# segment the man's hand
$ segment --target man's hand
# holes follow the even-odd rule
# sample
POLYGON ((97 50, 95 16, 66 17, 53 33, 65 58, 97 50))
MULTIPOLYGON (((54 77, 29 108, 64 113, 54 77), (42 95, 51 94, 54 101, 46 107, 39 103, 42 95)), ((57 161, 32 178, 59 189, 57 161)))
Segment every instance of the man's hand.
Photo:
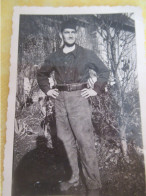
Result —
POLYGON ((96 96, 97 94, 97 92, 90 88, 91 89, 83 88, 85 89, 81 90, 82 91, 81 95, 83 96, 81 97, 87 98, 91 96, 96 96))
POLYGON ((49 96, 56 99, 56 98, 59 94, 58 89, 52 89, 48 91, 47 94, 49 96))

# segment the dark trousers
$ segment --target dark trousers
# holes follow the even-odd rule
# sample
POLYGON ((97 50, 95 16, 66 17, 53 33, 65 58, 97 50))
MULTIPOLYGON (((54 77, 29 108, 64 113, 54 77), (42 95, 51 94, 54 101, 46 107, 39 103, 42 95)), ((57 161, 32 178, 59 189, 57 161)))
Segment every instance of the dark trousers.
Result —
POLYGON ((77 146, 78 144, 80 154, 83 173, 85 177, 86 183, 88 189, 96 189, 101 187, 100 177, 99 172, 97 155, 96 154, 94 138, 93 131, 93 127, 91 119, 91 107, 89 103, 88 99, 82 98, 80 89, 77 91, 73 91, 69 92, 65 91, 60 91, 58 96, 55 101, 56 124, 57 126, 57 135, 59 139, 63 142, 68 158, 72 171, 72 176, 69 182, 73 182, 79 179, 79 172, 77 152, 77 146))

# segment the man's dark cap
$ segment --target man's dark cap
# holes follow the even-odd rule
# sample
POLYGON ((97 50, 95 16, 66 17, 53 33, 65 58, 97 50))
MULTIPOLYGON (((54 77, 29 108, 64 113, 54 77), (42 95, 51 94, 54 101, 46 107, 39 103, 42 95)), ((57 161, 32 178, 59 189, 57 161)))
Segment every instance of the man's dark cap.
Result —
POLYGON ((62 33, 64 29, 68 28, 76 30, 77 23, 76 22, 74 19, 70 19, 65 21, 64 21, 61 26, 61 31, 62 33))

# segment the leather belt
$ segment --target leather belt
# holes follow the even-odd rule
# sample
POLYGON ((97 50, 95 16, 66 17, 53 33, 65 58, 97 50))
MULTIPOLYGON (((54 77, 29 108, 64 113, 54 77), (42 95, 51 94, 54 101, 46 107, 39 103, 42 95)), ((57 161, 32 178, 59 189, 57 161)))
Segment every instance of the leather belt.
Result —
POLYGON ((87 88, 87 83, 83 83, 79 84, 60 84, 56 85, 56 88, 60 91, 71 91, 82 90, 83 88, 87 88))

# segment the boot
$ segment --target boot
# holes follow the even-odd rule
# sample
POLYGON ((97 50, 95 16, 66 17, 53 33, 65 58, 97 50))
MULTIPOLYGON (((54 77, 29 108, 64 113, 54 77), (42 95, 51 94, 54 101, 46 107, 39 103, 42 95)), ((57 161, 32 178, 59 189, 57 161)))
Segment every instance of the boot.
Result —
POLYGON ((65 181, 67 182, 61 182, 60 185, 60 190, 62 191, 66 191, 70 189, 72 187, 77 187, 79 185, 79 181, 73 182, 65 181))

